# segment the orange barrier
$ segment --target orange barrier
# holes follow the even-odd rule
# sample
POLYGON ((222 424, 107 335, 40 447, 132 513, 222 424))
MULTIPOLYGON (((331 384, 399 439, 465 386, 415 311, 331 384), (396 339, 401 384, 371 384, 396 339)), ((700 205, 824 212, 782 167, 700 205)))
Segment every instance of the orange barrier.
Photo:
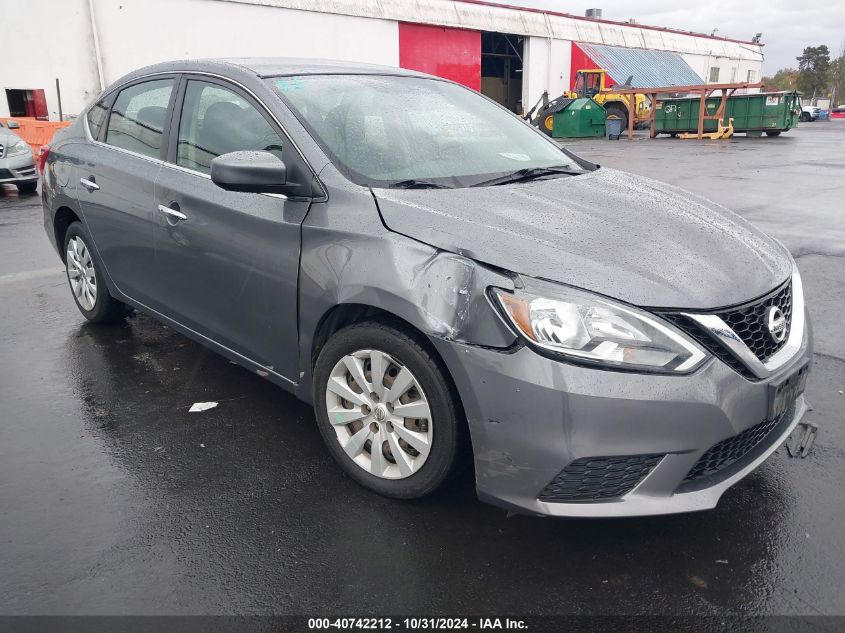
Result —
POLYGON ((71 121, 55 122, 38 120, 33 118, 21 117, 11 117, 7 118, 0 118, 5 123, 11 120, 18 122, 21 128, 10 130, 31 146, 34 157, 37 163, 40 153, 41 147, 50 142, 56 130, 71 125, 71 121))

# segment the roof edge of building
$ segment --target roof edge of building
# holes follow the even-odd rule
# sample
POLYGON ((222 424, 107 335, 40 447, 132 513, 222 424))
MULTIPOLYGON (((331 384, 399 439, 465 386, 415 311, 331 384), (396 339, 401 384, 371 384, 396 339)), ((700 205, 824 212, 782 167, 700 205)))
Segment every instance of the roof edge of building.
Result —
POLYGON ((763 47, 763 43, 695 32, 675 28, 614 20, 603 18, 593 18, 547 9, 508 4, 507 2, 497 2, 493 0, 452 0, 462 3, 493 7, 551 15, 570 19, 609 24, 625 27, 639 28, 689 36, 763 47))

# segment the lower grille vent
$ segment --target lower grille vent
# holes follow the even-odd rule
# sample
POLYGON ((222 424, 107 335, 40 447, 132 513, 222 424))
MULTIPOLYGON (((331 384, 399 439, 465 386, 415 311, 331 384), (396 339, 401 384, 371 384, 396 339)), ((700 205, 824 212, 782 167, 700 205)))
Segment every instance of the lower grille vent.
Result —
POLYGON ((553 502, 578 502, 593 501, 620 497, 634 489, 651 471, 665 455, 652 455, 615 456, 582 458, 572 462, 543 489, 538 498, 542 501, 553 502))

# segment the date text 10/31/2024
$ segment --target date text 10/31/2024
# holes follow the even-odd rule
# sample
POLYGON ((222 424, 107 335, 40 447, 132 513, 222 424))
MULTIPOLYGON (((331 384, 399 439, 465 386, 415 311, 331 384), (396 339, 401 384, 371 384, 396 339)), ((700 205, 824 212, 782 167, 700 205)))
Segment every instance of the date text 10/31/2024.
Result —
POLYGON ((309 630, 434 630, 523 630, 528 628, 526 622, 520 619, 502 618, 445 618, 441 617, 433 618, 412 618, 309 618, 308 623, 309 630))

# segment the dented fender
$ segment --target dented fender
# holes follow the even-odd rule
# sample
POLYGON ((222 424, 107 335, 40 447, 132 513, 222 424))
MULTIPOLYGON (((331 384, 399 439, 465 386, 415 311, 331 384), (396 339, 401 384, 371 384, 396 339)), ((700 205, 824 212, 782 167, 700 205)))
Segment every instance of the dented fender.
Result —
POLYGON ((488 298, 487 289, 492 286, 513 289, 513 279, 508 275, 461 255, 438 249, 387 229, 381 222, 373 200, 366 189, 346 188, 332 192, 331 202, 314 204, 302 228, 302 247, 299 286, 300 357, 301 361, 300 396, 310 389, 314 343, 321 325, 337 306, 366 306, 385 311, 407 322, 425 335, 441 340, 494 348, 508 348, 517 338, 498 316, 488 298))

